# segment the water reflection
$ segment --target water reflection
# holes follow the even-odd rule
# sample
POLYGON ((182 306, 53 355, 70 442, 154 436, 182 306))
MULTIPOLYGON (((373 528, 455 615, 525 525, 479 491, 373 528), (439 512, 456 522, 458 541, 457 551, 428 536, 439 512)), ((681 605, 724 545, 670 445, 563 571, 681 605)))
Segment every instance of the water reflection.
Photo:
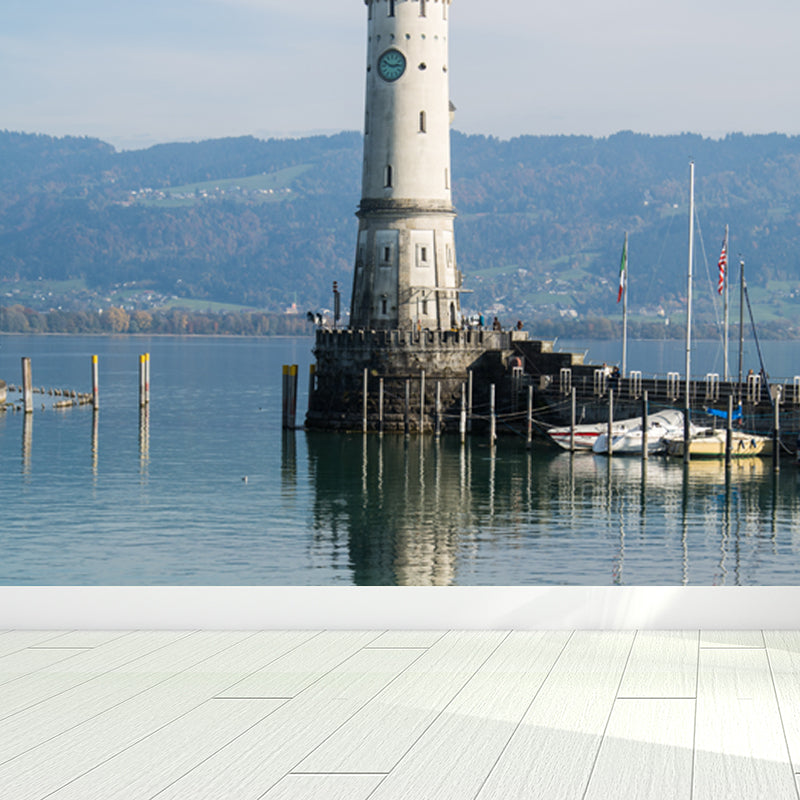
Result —
POLYGON ((31 465, 33 438, 33 413, 25 413, 23 419, 22 446, 22 474, 28 478, 31 473, 31 465))
POLYGON ((788 491, 760 460, 735 462, 728 471, 720 462, 680 462, 577 455, 501 442, 495 449, 473 438, 463 448, 457 440, 419 437, 307 434, 309 478, 313 494, 314 552, 350 569, 356 585, 551 584, 610 584, 701 585, 754 583, 769 559, 771 570, 797 569, 798 557, 789 520, 798 518, 796 490, 788 491))

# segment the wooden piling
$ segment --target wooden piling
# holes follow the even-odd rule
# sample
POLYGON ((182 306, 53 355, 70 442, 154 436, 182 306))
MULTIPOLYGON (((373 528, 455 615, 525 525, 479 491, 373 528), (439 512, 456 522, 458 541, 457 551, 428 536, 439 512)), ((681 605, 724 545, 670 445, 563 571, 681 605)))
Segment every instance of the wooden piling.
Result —
POLYGON ((379 414, 378 425, 379 433, 383 435, 384 429, 384 379, 382 376, 379 380, 379 414))
POLYGON ((436 385, 435 412, 435 437, 439 438, 441 434, 442 426, 441 391, 441 382, 437 380, 436 385))
POLYGON ((473 372, 470 368, 468 371, 468 384, 467 407, 467 432, 471 434, 472 430, 473 404, 473 372))
POLYGON ((496 417, 495 396, 496 392, 495 388, 495 384, 490 384, 490 445, 494 447, 496 440, 496 417))
POLYGON ((575 435, 577 404, 576 386, 572 386, 571 391, 571 410, 570 433, 570 452, 575 452, 575 435))
POLYGON ((612 434, 613 430, 614 400, 614 389, 609 387, 608 394, 608 414, 607 437, 607 451, 609 458, 612 454, 613 450, 613 438, 612 434))
POLYGON ((529 450, 532 445, 533 419, 533 387, 531 383, 528 387, 527 410, 527 428, 526 445, 529 450))
POLYGON ((99 380, 98 355, 92 355, 92 400, 94 412, 99 409, 99 380))
POLYGON ((405 391, 404 414, 404 432, 405 436, 409 436, 410 432, 410 379, 405 379, 405 391))
POLYGON ((459 429, 461 444, 465 444, 466 438, 467 422, 466 399, 466 384, 462 382, 461 389, 461 407, 459 429))
POLYGON ((773 442, 773 454, 772 458, 773 464, 773 469, 776 473, 779 469, 780 443, 780 410, 781 394, 780 387, 777 387, 773 404, 774 414, 772 444, 773 442))
POLYGON ((145 395, 146 397, 145 388, 146 381, 145 372, 145 355, 140 353, 139 360, 139 406, 142 407, 146 404, 145 395))
POLYGON ((644 390, 642 397, 642 459, 647 460, 649 456, 648 447, 648 429, 647 420, 649 413, 648 391, 644 390))
POLYGON ((297 365, 283 365, 282 408, 283 413, 282 424, 282 430, 295 430, 297 390, 297 377, 298 369, 297 365))
POLYGON ((363 371, 362 394, 362 432, 366 434, 368 426, 368 376, 369 378, 368 368, 364 368, 363 371))
POLYGON ((424 432, 425 418, 425 371, 423 368, 420 372, 420 405, 419 428, 420 433, 424 432))
POLYGON ((32 372, 31 359, 28 357, 23 357, 21 361, 22 367, 23 408, 25 413, 29 414, 33 412, 33 401, 32 372))
POLYGON ((150 400, 150 356, 149 352, 144 354, 145 356, 145 404, 149 406, 150 400))
POLYGON ((728 409, 726 423, 725 459, 725 463, 727 467, 730 467, 732 456, 732 440, 733 406, 733 394, 728 394, 728 409))

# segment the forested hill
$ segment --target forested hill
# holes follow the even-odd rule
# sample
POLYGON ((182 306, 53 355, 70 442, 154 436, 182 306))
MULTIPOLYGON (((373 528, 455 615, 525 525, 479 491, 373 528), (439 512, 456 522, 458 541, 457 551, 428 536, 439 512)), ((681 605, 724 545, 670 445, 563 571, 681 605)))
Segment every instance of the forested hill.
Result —
MULTIPOLYGON (((278 312, 295 303, 301 312, 329 307, 332 280, 349 287, 357 224, 354 213, 360 198, 361 136, 355 133, 266 141, 243 137, 119 152, 99 140, 0 132, 0 305, 74 308, 113 304, 144 308, 170 304, 203 309, 213 301, 278 312)), ((716 263, 726 223, 731 227, 731 261, 745 260, 751 294, 761 320, 798 320, 800 303, 800 137, 731 135, 720 141, 689 135, 658 137, 623 132, 610 137, 523 137, 507 140, 453 133, 452 150, 458 260, 465 279, 467 309, 533 322, 619 315, 615 297, 624 231, 630 234, 630 307, 632 319, 678 322, 686 289, 689 159, 697 162, 697 318, 711 320, 716 263)))

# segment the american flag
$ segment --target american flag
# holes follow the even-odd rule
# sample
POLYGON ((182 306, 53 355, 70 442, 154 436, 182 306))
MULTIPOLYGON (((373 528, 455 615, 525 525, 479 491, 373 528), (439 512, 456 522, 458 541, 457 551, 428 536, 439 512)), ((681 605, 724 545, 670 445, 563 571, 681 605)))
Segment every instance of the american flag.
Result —
POLYGON ((722 247, 718 262, 718 293, 722 295, 725 284, 725 279, 727 268, 727 238, 722 242, 722 247))

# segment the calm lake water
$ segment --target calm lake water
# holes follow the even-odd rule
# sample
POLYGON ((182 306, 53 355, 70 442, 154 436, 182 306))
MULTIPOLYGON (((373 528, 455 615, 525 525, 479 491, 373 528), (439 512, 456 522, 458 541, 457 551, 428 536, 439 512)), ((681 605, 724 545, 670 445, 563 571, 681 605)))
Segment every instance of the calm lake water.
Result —
MULTIPOLYGON (((415 437, 281 432, 281 364, 298 363, 301 377, 298 420, 306 401, 311 339, 44 337, 0 336, 0 379, 20 383, 20 356, 31 356, 35 386, 90 390, 92 353, 99 355, 101 409, 95 421, 91 408, 52 410, 52 399, 36 395, 35 414, 0 413, 3 478, 0 482, 0 583, 50 585, 610 585, 799 585, 800 581, 800 472, 789 458, 775 477, 768 460, 735 464, 729 474, 717 463, 651 461, 566 454, 542 443, 529 452, 517 438, 502 437, 494 452, 478 437, 462 448, 456 438, 415 437), (152 399, 148 417, 140 417, 137 398, 139 353, 151 353, 152 399)), ((628 366, 646 373, 683 370, 683 342, 630 342, 628 366)), ((763 343, 768 371, 777 378, 800 374, 800 353, 796 343, 763 343)), ((585 350, 594 362, 619 360, 619 343, 559 342, 558 348, 585 350)), ((697 375, 722 370, 721 351, 716 343, 698 343, 694 363, 697 375)), ((747 348, 745 366, 758 368, 755 352, 747 348)))

